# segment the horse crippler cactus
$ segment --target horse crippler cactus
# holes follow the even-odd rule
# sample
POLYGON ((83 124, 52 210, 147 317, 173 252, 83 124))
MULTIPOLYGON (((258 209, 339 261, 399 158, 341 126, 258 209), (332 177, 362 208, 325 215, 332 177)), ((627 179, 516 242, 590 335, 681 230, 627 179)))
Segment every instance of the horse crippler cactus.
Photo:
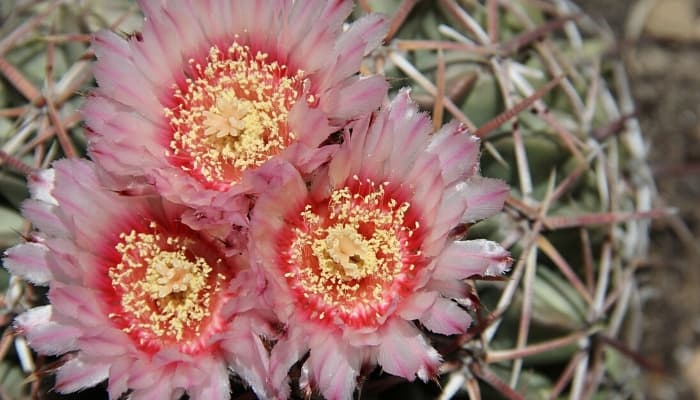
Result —
POLYGON ((653 207, 656 195, 622 63, 613 55, 617 45, 612 36, 567 0, 392 0, 138 1, 26 1, 0 7, 0 219, 0 246, 6 251, 1 279, 4 334, 0 340, 0 398, 44 398, 52 389, 70 398, 180 398, 366 398, 610 398, 638 396, 642 301, 634 272, 647 253, 649 219, 666 213, 653 207))

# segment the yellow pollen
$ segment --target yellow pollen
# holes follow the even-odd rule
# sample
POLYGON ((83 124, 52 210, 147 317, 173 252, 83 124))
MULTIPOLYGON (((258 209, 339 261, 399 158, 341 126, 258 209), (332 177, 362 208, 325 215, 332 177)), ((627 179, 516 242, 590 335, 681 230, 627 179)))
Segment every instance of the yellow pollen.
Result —
MULTIPOLYGON (((410 203, 400 203, 392 198, 386 198, 385 185, 376 185, 370 181, 358 186, 368 185, 370 190, 352 190, 347 187, 333 191, 327 205, 328 213, 318 213, 309 203, 300 214, 303 223, 293 231, 295 236, 289 252, 291 269, 283 275, 295 287, 300 288, 305 299, 312 295, 321 300, 322 308, 329 307, 348 318, 355 312, 372 309, 381 316, 382 305, 388 295, 387 291, 404 269, 402 258, 402 238, 413 230, 403 225, 410 203)), ((323 319, 328 315, 322 311, 316 318, 323 319)))
POLYGON ((203 288, 206 283, 202 274, 197 274, 197 267, 203 267, 200 269, 208 269, 208 265, 198 265, 188 260, 182 252, 174 252, 160 251, 151 259, 149 267, 146 274, 146 279, 150 284, 148 288, 153 299, 161 299, 166 297, 172 293, 177 293, 186 291, 197 292, 203 288))
POLYGON ((306 77, 303 71, 289 71, 287 66, 271 60, 267 53, 258 52, 253 54, 249 47, 234 42, 225 52, 215 46, 210 49, 205 65, 190 59, 190 66, 194 73, 192 78, 187 78, 185 90, 175 87, 174 96, 177 106, 163 110, 173 131, 167 155, 177 162, 179 168, 194 174, 199 179, 214 184, 230 185, 236 183, 243 170, 260 165, 271 157, 277 155, 295 139, 295 134, 288 129, 287 120, 289 110, 301 95, 306 77))
MULTIPOLYGON (((164 239, 160 233, 138 233, 133 230, 129 234, 123 233, 119 236, 121 240, 115 247, 121 258, 121 262, 108 270, 112 285, 121 295, 121 307, 126 314, 133 315, 132 324, 123 329, 128 333, 138 329, 147 331, 159 337, 181 340, 186 331, 198 332, 202 321, 208 316, 213 293, 219 291, 218 284, 213 289, 208 282, 213 269, 203 258, 190 255, 188 251, 188 244, 191 239, 176 237, 168 237, 164 239)), ((150 228, 155 228, 153 223, 150 228)))

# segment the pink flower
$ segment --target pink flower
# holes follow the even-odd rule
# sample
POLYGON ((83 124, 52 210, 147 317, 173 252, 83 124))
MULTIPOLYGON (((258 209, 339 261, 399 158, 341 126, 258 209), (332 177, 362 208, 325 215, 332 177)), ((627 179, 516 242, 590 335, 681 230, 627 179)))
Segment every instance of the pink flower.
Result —
POLYGON ((38 285, 48 285, 50 305, 33 308, 17 317, 16 326, 38 353, 50 355, 63 355, 66 362, 57 370, 56 389, 62 393, 78 391, 107 379, 110 399, 118 399, 126 390, 132 390, 131 399, 155 399, 176 398, 186 391, 194 399, 229 399, 229 366, 249 383, 259 396, 267 397, 266 373, 268 366, 268 356, 260 335, 271 335, 270 318, 255 304, 262 285, 248 267, 246 258, 226 258, 218 244, 204 232, 194 231, 179 221, 182 207, 156 197, 128 197, 111 190, 114 182, 100 183, 95 165, 86 161, 63 160, 55 163, 55 168, 37 175, 31 181, 33 198, 24 204, 24 213, 38 229, 31 241, 6 251, 5 265, 12 272, 38 285))
POLYGON ((377 108, 385 96, 387 85, 382 77, 360 78, 358 72, 362 58, 381 42, 385 28, 384 19, 375 14, 358 20, 343 32, 341 27, 353 4, 348 0, 256 0, 173 0, 155 1, 141 0, 146 19, 142 32, 126 40, 111 32, 101 32, 94 41, 97 58, 95 73, 99 88, 89 97, 83 110, 89 131, 89 146, 91 158, 115 175, 143 177, 170 201, 194 207, 204 207, 197 215, 187 215, 188 221, 221 219, 217 212, 234 215, 238 224, 245 225, 248 204, 240 194, 258 191, 255 180, 247 179, 248 175, 271 158, 282 157, 304 172, 309 172, 328 159, 335 146, 321 146, 330 134, 348 121, 377 108))
POLYGON ((510 266, 510 255, 497 243, 484 240, 455 240, 451 233, 456 226, 488 217, 501 210, 508 188, 503 182, 478 176, 478 141, 457 124, 450 124, 431 136, 431 121, 411 103, 407 91, 403 91, 388 107, 351 125, 339 150, 326 168, 308 186, 293 168, 281 169, 271 183, 276 189, 261 196, 254 209, 251 221, 251 248, 270 283, 266 296, 286 328, 284 336, 273 348, 270 361, 271 382, 281 398, 288 395, 287 374, 290 367, 309 352, 301 372, 327 399, 351 399, 359 372, 378 364, 386 372, 412 380, 417 377, 424 381, 436 375, 441 358, 412 321, 417 320, 430 331, 448 335, 465 332, 472 319, 458 301, 467 297, 467 288, 462 279, 477 275, 499 275, 510 266))

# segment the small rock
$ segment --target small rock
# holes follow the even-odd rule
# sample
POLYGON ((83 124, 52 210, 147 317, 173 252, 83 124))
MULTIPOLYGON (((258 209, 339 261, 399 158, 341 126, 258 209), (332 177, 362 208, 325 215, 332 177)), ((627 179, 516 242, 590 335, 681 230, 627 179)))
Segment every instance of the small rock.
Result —
POLYGON ((700 349, 695 349, 693 353, 685 363, 685 368, 683 368, 683 373, 686 380, 690 386, 696 398, 700 398, 700 382, 697 378, 700 374, 700 349))
POLYGON ((700 18, 698 18, 694 2, 693 0, 658 0, 652 7, 646 19, 645 30, 649 35, 662 39, 666 39, 682 41, 693 41, 700 40, 700 18))

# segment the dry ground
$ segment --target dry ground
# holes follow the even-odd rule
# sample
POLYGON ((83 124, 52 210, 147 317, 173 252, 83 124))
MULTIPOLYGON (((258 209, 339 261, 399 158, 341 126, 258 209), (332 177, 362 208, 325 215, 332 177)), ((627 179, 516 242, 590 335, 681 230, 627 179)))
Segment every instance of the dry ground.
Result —
POLYGON ((601 20, 605 19, 620 37, 627 38, 623 50, 631 76, 633 89, 643 130, 650 141, 650 161, 654 167, 659 190, 668 205, 678 209, 677 219, 667 221, 657 221, 654 225, 651 253, 648 267, 641 275, 641 279, 649 285, 646 327, 643 355, 666 370, 666 375, 651 375, 649 397, 655 399, 677 399, 700 398, 700 208, 697 203, 700 191, 700 0, 637 0, 633 1, 581 0, 581 4, 589 13, 601 20))

